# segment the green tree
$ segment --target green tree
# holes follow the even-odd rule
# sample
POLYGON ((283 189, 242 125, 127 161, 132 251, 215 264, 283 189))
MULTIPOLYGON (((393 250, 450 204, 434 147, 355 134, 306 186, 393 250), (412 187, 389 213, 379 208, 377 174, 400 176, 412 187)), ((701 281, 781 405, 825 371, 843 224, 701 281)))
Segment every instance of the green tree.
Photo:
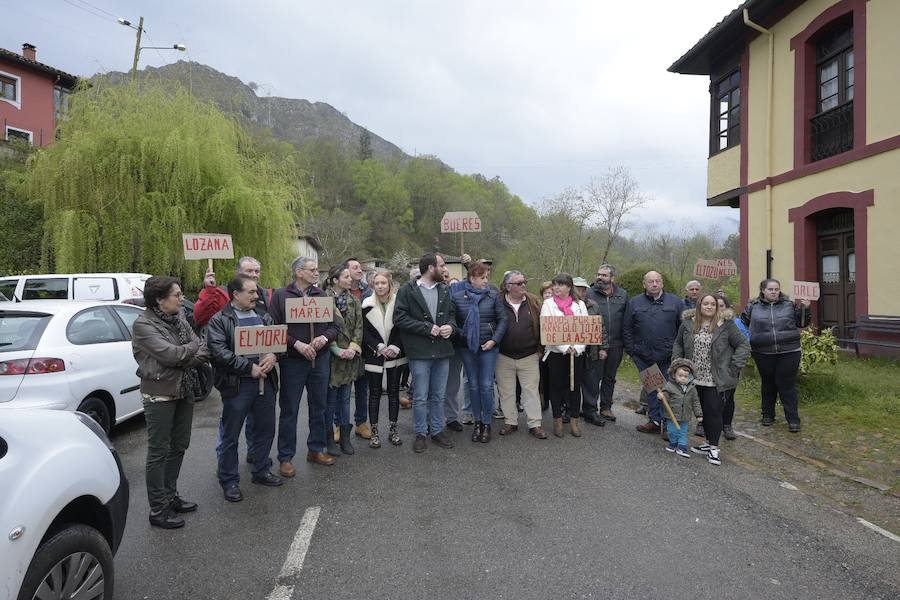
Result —
POLYGON ((359 139, 359 144, 358 157, 360 161, 364 161, 373 157, 371 134, 367 129, 363 129, 360 134, 359 139))
POLYGON ((198 285, 206 266, 204 261, 184 261, 180 242, 182 232, 231 233, 234 239, 236 255, 251 254, 264 263, 264 284, 280 283, 296 239, 294 211, 302 209, 302 196, 285 176, 296 168, 285 159, 276 159, 262 152, 237 122, 210 105, 199 102, 180 86, 148 83, 137 86, 108 86, 101 82, 74 95, 69 118, 60 127, 60 140, 37 155, 28 168, 27 184, 30 195, 44 206, 45 223, 42 250, 42 267, 53 272, 142 271, 158 274, 175 274, 198 285))
MULTIPOLYGON (((382 162, 372 159, 355 163, 353 170, 354 192, 363 203, 363 218, 374 225, 370 232, 369 250, 379 257, 388 258, 397 250, 403 248, 407 243, 413 218, 413 213, 409 199, 409 194, 404 185, 401 177, 390 172, 382 162)), ((347 229, 356 225, 352 221, 346 224, 347 229)))
POLYGON ((12 158, 0 160, 0 273, 4 275, 35 272, 40 268, 43 212, 40 204, 28 200, 24 192, 25 180, 24 154, 22 160, 12 158))

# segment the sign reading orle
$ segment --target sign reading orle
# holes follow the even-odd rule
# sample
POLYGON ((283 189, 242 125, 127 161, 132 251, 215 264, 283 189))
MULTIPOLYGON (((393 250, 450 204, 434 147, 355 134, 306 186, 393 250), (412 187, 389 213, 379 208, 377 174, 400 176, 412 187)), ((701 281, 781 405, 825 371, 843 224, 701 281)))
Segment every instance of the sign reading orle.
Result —
POLYGON ((236 355, 252 355, 270 353, 282 353, 287 351, 287 325, 274 325, 270 326, 262 326, 240 327, 235 328, 234 341, 234 351, 236 355))
POLYGON ((440 221, 441 233, 457 233, 478 232, 482 232, 482 225, 479 216, 474 212, 446 212, 440 221))
POLYGON ((820 297, 820 285, 818 282, 794 281, 792 287, 792 298, 795 300, 804 300, 817 301, 820 297))
POLYGON ((541 336, 541 344, 546 345, 603 345, 602 317, 598 315, 564 315, 562 316, 541 316, 540 320, 541 336))
POLYGON ((329 296, 318 296, 314 297, 309 297, 289 298, 285 300, 285 323, 331 323, 334 319, 334 298, 329 296))
POLYGON ((223 234, 182 233, 183 241, 184 258, 188 260, 211 259, 230 259, 234 258, 234 248, 231 235, 223 234))

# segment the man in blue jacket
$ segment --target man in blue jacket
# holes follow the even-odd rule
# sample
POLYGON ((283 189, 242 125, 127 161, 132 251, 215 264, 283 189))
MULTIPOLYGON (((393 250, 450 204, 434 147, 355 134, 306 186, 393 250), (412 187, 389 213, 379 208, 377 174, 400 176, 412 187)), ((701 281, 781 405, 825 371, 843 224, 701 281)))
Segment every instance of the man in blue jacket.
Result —
MULTIPOLYGON (((663 374, 667 375, 675 338, 681 323, 681 314, 684 307, 683 301, 676 295, 664 291, 662 275, 655 271, 650 271, 644 275, 643 282, 645 293, 636 296, 629 301, 625 312, 623 326, 623 339, 625 351, 632 359, 639 371, 643 371, 655 363, 663 374)), ((649 421, 645 424, 637 427, 638 431, 649 433, 660 433, 663 414, 655 390, 647 394, 649 409, 649 421)))

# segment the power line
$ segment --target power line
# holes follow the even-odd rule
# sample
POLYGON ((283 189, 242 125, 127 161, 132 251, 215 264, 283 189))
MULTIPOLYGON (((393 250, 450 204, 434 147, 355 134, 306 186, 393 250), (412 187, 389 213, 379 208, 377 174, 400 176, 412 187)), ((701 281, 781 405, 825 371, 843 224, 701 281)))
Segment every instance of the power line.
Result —
POLYGON ((104 20, 116 22, 116 19, 99 13, 87 8, 84 6, 77 4, 71 0, 61 0, 65 3, 75 8, 83 11, 96 17, 104 20))
POLYGON ((114 19, 118 18, 119 16, 104 9, 91 4, 85 0, 76 0, 76 1, 89 7, 97 11, 104 13, 114 19))

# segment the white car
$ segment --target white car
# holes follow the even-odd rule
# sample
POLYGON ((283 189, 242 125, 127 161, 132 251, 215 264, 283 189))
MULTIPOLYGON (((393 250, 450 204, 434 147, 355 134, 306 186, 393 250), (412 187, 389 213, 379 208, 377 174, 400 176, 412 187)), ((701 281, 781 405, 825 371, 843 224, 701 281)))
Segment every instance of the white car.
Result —
POLYGON ((96 420, 107 433, 115 425, 143 411, 138 378, 131 345, 131 328, 143 308, 118 303, 53 300, 35 300, 26 302, 0 304, 0 408, 5 403, 15 407, 42 408, 84 412, 96 420))
POLYGON ((107 437, 95 422, 83 414, 44 410, 16 410, 0 404, 0 540, 0 599, 85 598, 112 598, 114 583, 113 557, 122 538, 128 509, 129 487, 118 457, 107 437))
POLYGON ((98 301, 124 301, 136 298, 142 298, 144 285, 151 275, 142 273, 82 273, 80 274, 45 274, 10 276, 0 277, 0 300, 16 301, 31 300, 60 299, 98 301))

